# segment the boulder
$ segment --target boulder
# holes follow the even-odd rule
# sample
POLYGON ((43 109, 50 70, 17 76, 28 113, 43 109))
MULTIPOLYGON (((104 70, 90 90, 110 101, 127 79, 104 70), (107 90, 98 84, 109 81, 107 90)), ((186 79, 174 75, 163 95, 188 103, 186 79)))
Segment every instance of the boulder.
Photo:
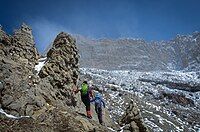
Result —
POLYGON ((186 105, 194 106, 195 105, 193 100, 189 98, 185 97, 185 95, 182 95, 173 93, 169 93, 163 92, 162 94, 161 92, 160 99, 166 98, 170 100, 174 103, 179 104, 183 106, 188 106, 186 105))
POLYGON ((128 108, 126 110, 125 114, 124 114, 119 122, 119 124, 123 126, 125 124, 129 124, 129 130, 132 132, 148 132, 148 130, 145 124, 144 123, 144 122, 139 109, 136 104, 137 103, 135 103, 132 101, 130 101, 128 108))

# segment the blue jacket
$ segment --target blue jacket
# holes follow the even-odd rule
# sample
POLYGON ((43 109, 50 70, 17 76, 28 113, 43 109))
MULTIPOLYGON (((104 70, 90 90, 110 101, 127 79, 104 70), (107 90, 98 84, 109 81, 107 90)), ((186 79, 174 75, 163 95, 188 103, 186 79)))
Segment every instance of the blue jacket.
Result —
POLYGON ((101 97, 102 96, 94 96, 96 97, 89 102, 95 102, 95 107, 98 107, 96 106, 101 107, 102 107, 102 104, 105 109, 105 103, 101 97))

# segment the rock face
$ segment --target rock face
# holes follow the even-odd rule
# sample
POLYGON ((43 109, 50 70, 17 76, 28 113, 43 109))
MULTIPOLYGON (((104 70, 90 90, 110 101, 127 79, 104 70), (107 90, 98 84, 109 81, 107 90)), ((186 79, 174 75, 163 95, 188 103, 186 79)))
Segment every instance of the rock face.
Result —
POLYGON ((8 57, 14 60, 15 61, 21 61, 25 63, 29 63, 29 65, 33 67, 37 61, 39 56, 37 50, 36 51, 34 40, 32 34, 32 29, 25 24, 23 23, 20 29, 15 30, 13 36, 7 35, 1 28, 0 31, 0 39, 1 47, 0 45, 1 53, 0 51, 1 56, 8 57))
POLYGON ((44 105, 44 99, 39 98, 37 99, 35 94, 34 93, 35 89, 33 89, 31 85, 33 85, 31 77, 33 76, 33 70, 38 58, 38 53, 35 47, 35 45, 31 31, 31 30, 27 25, 23 24, 22 24, 21 28, 17 30, 14 32, 14 36, 7 35, 1 28, 0 33, 0 48, 1 46, 0 53, 1 53, 0 60, 0 72, 1 70, 0 77, 1 84, 2 86, 0 96, 1 107, 13 114, 16 115, 26 115, 32 114, 32 111, 41 107, 44 105), (31 111, 28 110, 30 105, 31 105, 31 111))
POLYGON ((75 39, 73 39, 70 35, 63 32, 56 37, 56 38, 53 44, 53 46, 49 51, 47 54, 47 62, 40 72, 39 75, 41 78, 48 77, 51 83, 52 82, 55 84, 52 84, 54 87, 61 88, 65 85, 71 83, 77 84, 77 80, 79 73, 79 65, 78 61, 79 59, 78 50, 75 44, 75 39))
POLYGON ((43 80, 48 80, 49 85, 51 86, 54 92, 48 93, 51 95, 53 94, 52 98, 50 100, 51 104, 53 100, 53 102, 57 102, 56 104, 60 104, 53 98, 57 98, 62 100, 59 102, 63 102, 63 104, 66 104, 71 106, 75 106, 76 104, 75 99, 72 93, 73 84, 74 85, 78 84, 77 83, 78 78, 79 74, 79 57, 77 48, 75 44, 75 40, 68 34, 63 32, 61 32, 56 38, 53 44, 53 46, 49 51, 47 55, 47 60, 45 64, 40 71, 38 75, 43 80))
POLYGON ((167 93, 162 93, 164 94, 160 94, 162 95, 158 98, 161 99, 168 98, 170 100, 174 103, 179 104, 184 106, 191 105, 189 106, 194 106, 194 101, 188 98, 183 95, 176 94, 172 93, 171 94, 167 93))
MULTIPOLYGON (((23 24, 19 30, 16 30, 13 36, 8 35, 0 28, 0 103, 0 108, 5 112, 12 115, 11 118, 14 116, 17 118, 11 119, 2 115, 4 115, 0 110, 0 131, 28 131, 26 130, 35 131, 72 131, 76 132, 95 131, 109 131, 107 127, 99 125, 97 118, 90 120, 87 119, 84 114, 85 110, 83 105, 80 100, 80 96, 75 97, 72 91, 73 86, 76 85, 79 77, 79 57, 77 48, 75 44, 75 41, 69 34, 61 32, 56 38, 51 49, 49 51, 47 57, 41 70, 37 73, 35 66, 38 62, 38 53, 36 49, 31 30, 27 25, 23 24), (82 108, 81 114, 76 110, 81 110, 82 108)), ((106 114, 106 118, 110 121, 109 114, 106 114)), ((114 123, 110 122, 110 126, 114 125, 114 123)), ((40 61, 38 65, 42 64, 40 61)))

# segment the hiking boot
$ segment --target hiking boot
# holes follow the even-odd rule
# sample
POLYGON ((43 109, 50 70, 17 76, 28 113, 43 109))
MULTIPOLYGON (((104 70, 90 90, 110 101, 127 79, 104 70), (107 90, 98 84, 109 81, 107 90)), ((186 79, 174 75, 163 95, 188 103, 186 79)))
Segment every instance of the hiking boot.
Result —
POLYGON ((103 122, 99 123, 103 126, 105 126, 105 123, 103 122))
POLYGON ((87 111, 87 117, 90 119, 92 119, 91 111, 87 111))
POLYGON ((87 118, 92 119, 92 118, 91 114, 90 116, 87 116, 87 118))

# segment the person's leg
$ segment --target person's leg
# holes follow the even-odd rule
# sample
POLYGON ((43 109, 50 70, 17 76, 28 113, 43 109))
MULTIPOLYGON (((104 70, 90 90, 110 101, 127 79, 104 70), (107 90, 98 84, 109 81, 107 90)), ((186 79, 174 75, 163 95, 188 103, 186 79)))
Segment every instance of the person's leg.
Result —
POLYGON ((81 96, 82 101, 84 104, 86 108, 87 117, 89 118, 93 118, 92 117, 90 109, 90 98, 86 96, 81 96))
POLYGON ((98 111, 98 115, 99 123, 102 124, 103 124, 102 115, 102 108, 99 108, 98 111))
POLYGON ((83 103, 85 106, 87 117, 88 115, 88 111, 89 109, 87 101, 85 98, 81 98, 83 103))
POLYGON ((98 116, 98 110, 96 106, 95 107, 95 111, 98 116))
POLYGON ((86 103, 86 108, 87 116, 88 118, 92 118, 90 107, 90 102, 88 100, 86 103))

